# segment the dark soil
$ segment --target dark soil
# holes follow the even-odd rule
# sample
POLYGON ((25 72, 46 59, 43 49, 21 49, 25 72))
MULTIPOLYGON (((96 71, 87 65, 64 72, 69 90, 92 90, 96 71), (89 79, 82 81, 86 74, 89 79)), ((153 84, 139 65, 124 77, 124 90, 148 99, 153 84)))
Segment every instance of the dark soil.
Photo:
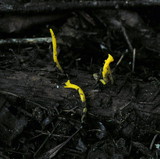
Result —
MULTIPOLYGON (((30 159, 34 158, 41 159, 49 159, 53 158, 62 159, 139 159, 160 159, 160 98, 160 30, 160 12, 158 6, 138 7, 134 8, 120 9, 116 7, 111 9, 97 9, 95 8, 74 10, 58 10, 39 13, 25 12, 18 14, 19 10, 13 13, 9 9, 10 14, 2 12, 0 21, 1 27, 0 33, 1 37, 0 42, 0 158, 9 159, 30 159), (114 62, 110 65, 112 72, 114 83, 108 82, 106 86, 94 79, 95 72, 100 76, 104 61, 108 56, 110 53, 114 58, 114 62), (35 38, 44 37, 50 37, 49 28, 53 29, 57 38, 59 56, 57 57, 65 73, 62 73, 57 69, 53 61, 52 54, 52 47, 51 42, 43 41, 37 42, 35 38), (88 111, 82 124, 81 119, 83 107, 82 103, 76 90, 64 88, 64 83, 69 79, 73 83, 81 87, 85 93, 88 111), (24 42, 28 38, 33 38, 33 42, 24 42)), ((1 6, 15 6, 15 8, 20 5, 30 5, 43 2, 44 5, 48 2, 43 0, 40 2, 19 0, 14 5, 11 0, 0 2, 1 6)))

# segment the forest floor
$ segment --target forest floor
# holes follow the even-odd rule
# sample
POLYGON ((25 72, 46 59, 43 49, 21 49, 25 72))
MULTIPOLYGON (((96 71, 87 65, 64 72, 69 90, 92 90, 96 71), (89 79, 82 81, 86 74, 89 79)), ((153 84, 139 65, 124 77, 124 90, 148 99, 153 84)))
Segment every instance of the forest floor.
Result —
MULTIPOLYGON (((58 11, 51 14, 45 13, 28 13, 19 14, 15 13, 10 15, 3 13, 0 20, 0 32, 1 36, 0 43, 0 143, 0 158, 9 159, 18 159, 16 158, 29 159, 36 158, 41 159, 60 158, 69 159, 133 159, 156 159, 160 158, 160 127, 159 123, 160 117, 160 37, 160 16, 158 7, 150 7, 146 8, 142 6, 141 8, 123 9, 86 9, 58 11), (114 61, 110 65, 114 82, 109 81, 105 86, 96 77, 101 78, 104 62, 107 58, 109 54, 113 55, 114 61), (87 112, 82 124, 81 119, 83 113, 83 105, 76 90, 63 88, 68 80, 80 87, 85 92, 87 112), (51 37, 49 29, 52 28, 57 38, 58 54, 59 62, 65 72, 60 72, 53 61, 51 37)), ((9 1, 2 5, 14 5, 9 1)), ((27 4, 34 5, 34 1, 27 4)), ((26 3, 21 1, 22 5, 26 3)))

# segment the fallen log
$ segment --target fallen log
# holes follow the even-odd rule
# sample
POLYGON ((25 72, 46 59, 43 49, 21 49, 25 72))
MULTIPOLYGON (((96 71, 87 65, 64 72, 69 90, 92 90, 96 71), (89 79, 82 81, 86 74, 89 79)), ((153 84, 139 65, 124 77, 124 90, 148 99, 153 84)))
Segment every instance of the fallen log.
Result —
MULTIPOLYGON (((125 108, 127 104, 127 106, 131 106, 141 111, 146 112, 149 114, 153 113, 159 115, 160 113, 158 106, 160 101, 159 94, 155 85, 151 85, 148 83, 138 82, 132 83, 128 82, 124 83, 124 79, 118 79, 114 85, 109 85, 105 88, 100 89, 95 87, 95 82, 91 75, 87 74, 84 72, 79 72, 74 74, 76 74, 76 78, 70 79, 75 83, 81 86, 84 90, 87 95, 87 100, 89 107, 90 112, 88 113, 94 114, 105 117, 114 118, 115 113, 120 110, 125 108), (153 95, 151 96, 146 90, 152 90, 149 92, 153 95), (137 100, 133 100, 134 97, 137 100)), ((15 71, 8 71, 0 70, 0 87, 1 93, 8 92, 8 94, 14 94, 18 97, 22 97, 27 100, 42 105, 44 109, 49 107, 53 107, 55 105, 64 105, 60 109, 64 109, 65 102, 71 101, 70 107, 75 107, 76 103, 81 106, 79 98, 78 93, 72 90, 63 88, 63 83, 67 81, 62 78, 61 82, 55 82, 54 79, 55 74, 52 71, 53 79, 46 78, 46 77, 27 72, 15 71)))
POLYGON ((122 1, 90 1, 72 2, 46 2, 32 3, 20 4, 16 3, 13 5, 14 4, 10 4, 2 3, 0 6, 0 13, 45 13, 43 12, 47 13, 57 11, 71 10, 84 9, 97 9, 101 8, 108 9, 117 9, 115 8, 125 9, 132 8, 143 7, 160 6, 160 2, 157 0, 151 0, 153 1, 148 0, 138 1, 139 0, 131 1, 124 1, 120 0, 122 1))

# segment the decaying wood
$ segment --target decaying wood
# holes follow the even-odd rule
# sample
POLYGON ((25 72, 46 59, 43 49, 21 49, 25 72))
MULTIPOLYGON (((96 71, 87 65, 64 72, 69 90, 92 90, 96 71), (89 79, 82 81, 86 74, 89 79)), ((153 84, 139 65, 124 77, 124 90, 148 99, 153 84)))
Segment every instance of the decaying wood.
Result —
MULTIPOLYGON (((122 86, 122 81, 119 79, 117 80, 115 85, 104 88, 100 91, 99 89, 94 89, 95 82, 91 75, 84 75, 79 72, 76 79, 76 84, 80 85, 84 90, 87 96, 87 103, 89 107, 89 114, 92 114, 106 118, 114 118, 115 113, 123 110, 129 108, 135 109, 141 112, 144 112, 149 115, 155 114, 158 116, 160 115, 160 111, 158 107, 160 100, 160 94, 155 94, 157 87, 155 86, 150 87, 150 83, 146 84, 140 83, 135 85, 134 83, 131 88, 131 83, 125 84, 122 88, 117 85, 120 82, 122 86), (134 94, 139 95, 141 92, 140 99, 136 98, 134 94), (150 96, 146 90, 150 90, 149 93, 153 95, 150 96)), ((45 109, 49 106, 59 105, 63 105, 62 109, 66 109, 64 108, 65 102, 69 102, 71 108, 75 108, 77 101, 81 106, 80 102, 79 97, 77 92, 70 89, 63 88, 63 83, 58 83, 54 82, 54 74, 53 79, 49 79, 32 73, 13 71, 4 71, 0 70, 0 90, 4 92, 8 92, 24 98, 28 101, 32 101, 33 102, 42 105, 45 109)), ((75 79, 70 79, 75 82, 75 79)), ((66 80, 63 81, 66 82, 66 80)))
POLYGON ((33 74, 21 72, 8 72, 4 71, 3 73, 2 70, 0 74, 1 78, 0 84, 1 86, 1 91, 4 91, 12 93, 20 97, 24 97, 29 100, 40 104, 45 106, 47 105, 51 105, 56 102, 60 102, 64 100, 64 98, 66 98, 69 92, 69 91, 65 89, 61 86, 57 84, 52 82, 46 78, 38 76, 33 74))
POLYGON ((141 7, 156 6, 160 6, 160 2, 157 0, 151 0, 153 1, 147 0, 141 1, 137 0, 133 1, 124 1, 120 0, 122 1, 90 1, 72 2, 58 2, 60 3, 54 2, 45 2, 37 3, 28 3, 24 5, 16 4, 8 4, 2 3, 0 6, 0 13, 5 13, 9 12, 16 13, 30 13, 51 12, 59 10, 73 10, 91 8, 108 8, 112 9, 119 8, 126 8, 141 7))

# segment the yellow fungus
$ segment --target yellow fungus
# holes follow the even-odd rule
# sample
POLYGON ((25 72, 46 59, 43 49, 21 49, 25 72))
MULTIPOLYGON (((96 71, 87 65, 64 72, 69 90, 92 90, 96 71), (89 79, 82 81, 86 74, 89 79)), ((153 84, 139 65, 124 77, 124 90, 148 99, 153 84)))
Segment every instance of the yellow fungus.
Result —
POLYGON ((77 90, 79 92, 80 98, 81 99, 83 108, 82 113, 83 113, 81 119, 81 123, 84 123, 84 118, 86 117, 87 109, 86 104, 86 100, 85 95, 82 89, 78 86, 69 82, 71 81, 69 79, 65 84, 64 88, 71 88, 77 90))
POLYGON ((109 64, 110 66, 110 63, 114 61, 114 58, 109 54, 108 53, 108 57, 105 61, 102 72, 102 78, 104 79, 100 79, 101 83, 105 85, 106 83, 107 85, 108 79, 109 77, 110 79, 113 84, 113 80, 110 68, 109 64))
POLYGON ((56 38, 52 29, 50 29, 50 31, 52 39, 53 53, 53 61, 56 63, 56 67, 62 72, 63 72, 63 70, 59 63, 58 59, 57 46, 56 38))
POLYGON ((66 88, 71 88, 77 90, 80 96, 81 101, 84 102, 86 101, 85 95, 82 89, 78 86, 69 82, 71 81, 69 80, 64 84, 67 85, 63 87, 66 88))
POLYGON ((100 79, 100 81, 104 86, 107 82, 102 79, 100 79))

